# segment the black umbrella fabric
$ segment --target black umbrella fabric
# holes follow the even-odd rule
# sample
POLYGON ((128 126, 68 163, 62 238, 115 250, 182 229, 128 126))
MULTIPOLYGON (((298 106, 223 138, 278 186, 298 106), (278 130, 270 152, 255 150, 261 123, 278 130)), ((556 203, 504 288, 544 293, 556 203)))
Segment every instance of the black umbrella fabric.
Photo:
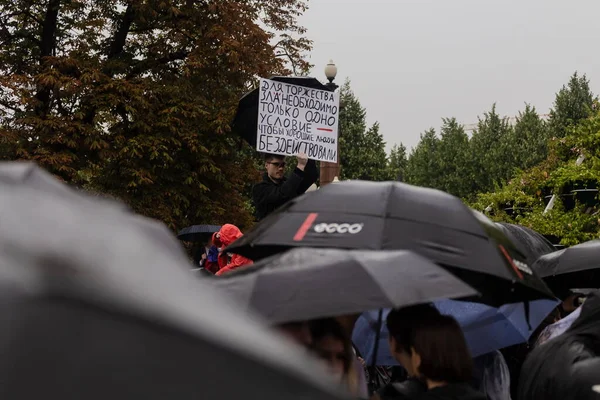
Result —
POLYGON ((256 261, 293 247, 317 247, 376 250, 411 250, 439 264, 449 267, 454 274, 483 294, 482 301, 492 305, 496 305, 540 298, 553 298, 553 294, 528 266, 525 257, 496 225, 480 213, 474 212, 459 199, 441 191, 413 186, 397 182, 346 181, 335 185, 328 185, 318 191, 306 194, 291 201, 262 221, 226 250, 243 255, 256 261))
POLYGON ((600 288, 600 240, 594 240, 561 250, 540 257, 533 266, 534 270, 540 275, 551 289, 560 297, 566 295, 571 289, 578 288, 600 288))
POLYGON ((240 301, 242 307, 258 312, 273 324, 361 313, 365 311, 382 308, 394 308, 429 302, 440 299, 470 297, 478 295, 477 291, 455 277, 443 268, 410 251, 380 251, 296 248, 264 260, 252 266, 227 275, 222 279, 213 280, 214 285, 240 301))
POLYGON ((326 372, 304 356, 302 351, 264 328, 250 315, 241 311, 209 285, 189 275, 187 258, 173 235, 163 225, 161 241, 169 244, 157 247, 161 230, 153 220, 146 223, 117 207, 100 201, 44 190, 46 186, 4 179, 11 171, 10 164, 0 163, 0 310, 3 326, 0 332, 0 375, 0 398, 13 399, 43 398, 103 400, 109 398, 145 399, 254 398, 325 399, 340 398, 324 379, 326 372))
POLYGON ((532 265, 537 259, 543 255, 551 253, 555 251, 555 249, 551 242, 547 240, 544 236, 527 227, 515 224, 505 223, 497 223, 498 227, 499 227, 526 258, 529 265, 532 265))
MULTIPOLYGON (((257 88, 244 95, 240 100, 237 111, 232 124, 232 132, 238 135, 248 142, 251 146, 256 147, 256 142, 258 119, 259 89, 257 88)), ((271 80, 296 85, 308 88, 322 90, 330 90, 314 77, 290 77, 276 76, 270 78, 271 80)))
POLYGON ((194 225, 182 229, 177 235, 177 238, 180 240, 190 242, 207 242, 212 236, 216 232, 220 230, 221 226, 215 225, 194 225))

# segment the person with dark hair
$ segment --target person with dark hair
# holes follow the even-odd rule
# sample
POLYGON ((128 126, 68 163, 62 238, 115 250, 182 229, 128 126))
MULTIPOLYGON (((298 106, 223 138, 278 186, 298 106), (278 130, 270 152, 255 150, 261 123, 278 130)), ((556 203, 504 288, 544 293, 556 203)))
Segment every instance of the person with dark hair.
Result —
POLYGON ((423 400, 443 399, 462 400, 486 400, 486 396, 472 388, 469 384, 473 375, 473 362, 466 343, 462 330, 454 318, 442 315, 432 305, 420 305, 392 311, 387 316, 387 325, 390 336, 390 347, 393 355, 407 371, 410 378, 404 384, 393 386, 396 392, 394 396, 390 396, 390 391, 382 391, 379 397, 416 399, 423 400))
POLYGON ((570 399, 585 400, 600 399, 599 389, 600 381, 600 290, 596 290, 589 295, 581 307, 580 314, 564 333, 534 348, 528 356, 521 371, 517 399, 522 400, 557 400, 570 399))
POLYGON ((311 325, 312 341, 313 339, 312 349, 316 356, 324 361, 334 378, 340 383, 346 386, 350 393, 358 395, 358 379, 356 371, 353 367, 354 352, 353 352, 351 340, 346 334, 341 324, 332 318, 326 318, 313 321, 311 325))
POLYGON ((284 156, 269 154, 265 154, 264 158, 266 171, 261 182, 256 184, 253 188, 252 198, 256 213, 257 220, 261 220, 288 201, 304 193, 319 178, 315 160, 309 160, 306 154, 302 153, 297 155, 297 165, 293 172, 286 178, 284 173, 286 164, 284 156))

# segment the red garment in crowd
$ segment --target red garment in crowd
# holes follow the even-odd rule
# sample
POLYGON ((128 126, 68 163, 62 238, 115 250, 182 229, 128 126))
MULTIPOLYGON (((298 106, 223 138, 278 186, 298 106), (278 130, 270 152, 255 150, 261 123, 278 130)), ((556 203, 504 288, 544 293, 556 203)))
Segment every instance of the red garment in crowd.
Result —
MULTIPOLYGON (((226 224, 221 227, 220 232, 213 234, 213 244, 218 247, 224 249, 242 236, 243 236, 242 232, 235 226, 231 224, 226 224)), ((227 261, 227 253, 223 253, 219 255, 219 266, 221 267, 215 275, 219 276, 243 266, 252 264, 253 261, 240 255, 234 254, 228 264, 227 261)))
POLYGON ((217 262, 213 262, 206 260, 204 263, 204 268, 208 271, 213 274, 216 274, 220 268, 219 264, 217 262))

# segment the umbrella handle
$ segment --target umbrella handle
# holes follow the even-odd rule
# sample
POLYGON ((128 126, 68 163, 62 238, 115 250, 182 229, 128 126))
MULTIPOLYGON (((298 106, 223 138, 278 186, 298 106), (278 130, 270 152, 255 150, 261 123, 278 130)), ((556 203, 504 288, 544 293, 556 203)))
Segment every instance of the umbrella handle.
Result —
POLYGON ((532 329, 532 327, 530 323, 530 305, 529 301, 526 300, 524 303, 524 312, 525 318, 529 331, 533 330, 532 329))
POLYGON ((383 310, 384 309, 380 309, 378 313, 378 318, 376 326, 376 332, 374 345, 373 352, 372 362, 371 366, 376 368, 377 355, 379 347, 380 335, 382 326, 383 310))

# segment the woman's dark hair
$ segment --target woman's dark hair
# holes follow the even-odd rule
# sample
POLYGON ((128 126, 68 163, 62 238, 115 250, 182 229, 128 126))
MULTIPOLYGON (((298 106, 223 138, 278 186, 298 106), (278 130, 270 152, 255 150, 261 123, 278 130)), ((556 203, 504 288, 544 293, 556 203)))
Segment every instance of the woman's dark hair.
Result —
POLYGON ((395 340, 398 347, 397 351, 402 351, 407 353, 411 353, 413 329, 416 321, 435 318, 441 315, 436 308, 429 304, 423 304, 414 306, 406 307, 399 309, 395 309, 390 312, 387 317, 386 323, 389 333, 395 340))
POLYGON ((387 321, 388 331, 395 340, 398 347, 394 350, 405 352, 409 354, 414 350, 420 356, 421 360, 419 371, 422 376, 434 381, 447 382, 468 382, 472 377, 472 358, 468 350, 462 330, 454 318, 442 315, 432 305, 420 305, 392 311, 388 314, 387 321))

